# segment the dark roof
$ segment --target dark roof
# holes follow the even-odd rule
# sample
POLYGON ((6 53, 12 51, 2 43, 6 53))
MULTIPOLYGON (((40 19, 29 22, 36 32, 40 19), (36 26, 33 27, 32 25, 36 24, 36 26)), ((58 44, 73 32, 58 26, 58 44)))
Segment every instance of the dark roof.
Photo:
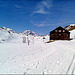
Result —
POLYGON ((71 33, 60 26, 58 27, 50 32, 50 33, 54 33, 56 29, 57 30, 65 30, 65 32, 69 33, 71 33))

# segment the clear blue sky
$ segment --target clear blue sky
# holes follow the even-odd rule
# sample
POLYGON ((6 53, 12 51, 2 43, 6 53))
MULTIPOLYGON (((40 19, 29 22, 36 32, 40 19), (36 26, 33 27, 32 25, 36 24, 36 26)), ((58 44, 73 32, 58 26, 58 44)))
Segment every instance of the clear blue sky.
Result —
POLYGON ((25 30, 29 30, 33 31, 42 35, 49 34, 49 32, 59 26, 65 27, 67 25, 71 24, 75 24, 75 0, 0 0, 0 27, 6 26, 4 27, 10 28, 17 32, 23 32, 25 30))

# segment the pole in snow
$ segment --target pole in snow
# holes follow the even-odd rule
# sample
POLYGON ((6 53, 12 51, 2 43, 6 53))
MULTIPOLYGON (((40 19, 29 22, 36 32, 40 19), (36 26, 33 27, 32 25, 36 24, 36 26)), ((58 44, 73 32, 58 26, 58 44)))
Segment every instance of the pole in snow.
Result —
POLYGON ((30 41, 29 39, 28 42, 28 46, 30 42, 30 41))
POLYGON ((26 37, 23 37, 23 43, 26 43, 26 37))
POLYGON ((43 43, 45 38, 46 37, 43 37, 43 43))
POLYGON ((34 37, 32 39, 33 41, 33 45, 34 43, 34 37))

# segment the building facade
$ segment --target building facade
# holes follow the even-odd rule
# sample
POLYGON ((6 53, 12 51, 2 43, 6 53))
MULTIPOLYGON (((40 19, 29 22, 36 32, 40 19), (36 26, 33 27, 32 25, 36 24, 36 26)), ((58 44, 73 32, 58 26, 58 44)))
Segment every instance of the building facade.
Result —
POLYGON ((60 26, 59 27, 50 32, 50 40, 70 40, 70 32, 66 30, 60 26))

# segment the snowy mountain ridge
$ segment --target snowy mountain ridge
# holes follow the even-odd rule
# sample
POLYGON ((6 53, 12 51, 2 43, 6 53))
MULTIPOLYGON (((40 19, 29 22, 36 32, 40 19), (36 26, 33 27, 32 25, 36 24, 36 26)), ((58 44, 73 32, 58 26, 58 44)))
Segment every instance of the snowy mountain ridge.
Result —
POLYGON ((0 29, 8 30, 8 31, 12 30, 12 29, 4 27, 0 27, 0 29))
POLYGON ((32 31, 28 30, 27 30, 22 33, 18 33, 9 28, 4 27, 0 27, 0 42, 4 42, 4 41, 8 42, 14 40, 15 43, 17 39, 17 42, 22 42, 22 38, 28 36, 26 35, 33 36, 40 36, 38 34, 32 31))
MULTIPOLYGON (((34 32, 29 30, 25 30, 23 33, 19 33, 20 34, 29 36, 27 35, 38 36, 40 35, 34 32)), ((0 27, 0 30, 4 30, 9 32, 7 33, 16 33, 19 34, 16 32, 9 28, 4 27, 0 27)))
POLYGON ((32 31, 28 30, 27 30, 22 33, 28 36, 29 35, 35 36, 39 36, 40 35, 32 31))
POLYGON ((69 31, 70 31, 74 29, 75 29, 75 24, 71 24, 69 25, 68 25, 64 28, 69 31))
POLYGON ((0 42, 7 41, 9 41, 15 38, 17 38, 18 35, 20 35, 12 30, 12 29, 4 27, 0 27, 0 42))
POLYGON ((0 27, 0 30, 3 30, 1 29, 8 31, 10 34, 10 32, 15 33, 16 33, 16 32, 9 28, 4 27, 0 27))

